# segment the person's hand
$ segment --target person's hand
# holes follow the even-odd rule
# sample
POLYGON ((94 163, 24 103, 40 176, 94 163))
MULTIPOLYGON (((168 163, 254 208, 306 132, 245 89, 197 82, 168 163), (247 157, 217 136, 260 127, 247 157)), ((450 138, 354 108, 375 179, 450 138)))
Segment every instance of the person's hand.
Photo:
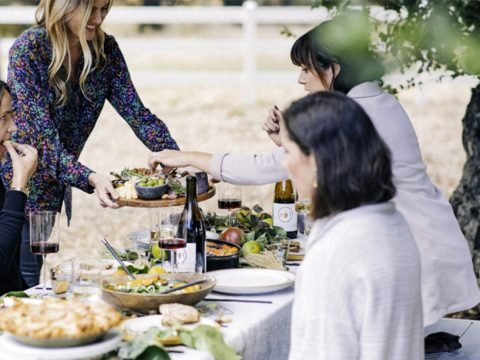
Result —
POLYGON ((95 191, 99 200, 99 202, 102 207, 119 208, 119 205, 115 202, 119 197, 118 193, 115 190, 110 180, 105 176, 93 172, 89 175, 88 180, 90 185, 95 188, 95 191))
POLYGON ((148 165, 152 170, 156 169, 159 164, 163 169, 168 170, 172 168, 178 168, 185 167, 190 165, 189 160, 188 152, 184 152, 176 150, 162 150, 164 151, 150 153, 148 160, 148 165))
POLYGON ((25 188, 29 180, 36 170, 38 162, 37 150, 32 146, 24 144, 20 144, 10 141, 5 141, 4 145, 11 157, 13 170, 13 177, 11 185, 12 188, 25 188))
POLYGON ((277 146, 281 146, 281 141, 279 133, 280 133, 280 122, 282 119, 282 115, 280 110, 275 106, 270 109, 266 120, 262 127, 264 131, 268 134, 271 139, 277 146))

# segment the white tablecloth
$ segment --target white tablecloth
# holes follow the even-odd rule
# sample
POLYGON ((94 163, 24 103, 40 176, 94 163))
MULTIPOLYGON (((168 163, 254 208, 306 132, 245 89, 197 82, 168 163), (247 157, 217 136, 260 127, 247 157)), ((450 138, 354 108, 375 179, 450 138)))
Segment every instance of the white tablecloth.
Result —
MULTIPOLYGON (((207 298, 264 300, 271 300, 272 304, 241 303, 231 302, 217 302, 233 312, 233 320, 226 328, 221 328, 226 342, 242 355, 242 359, 255 360, 280 360, 287 359, 290 345, 291 310, 293 301, 293 288, 276 293, 254 296, 234 296, 212 293, 207 298)), ((172 359, 193 360, 214 360, 210 354, 190 350, 183 347, 185 354, 171 354, 172 359)))

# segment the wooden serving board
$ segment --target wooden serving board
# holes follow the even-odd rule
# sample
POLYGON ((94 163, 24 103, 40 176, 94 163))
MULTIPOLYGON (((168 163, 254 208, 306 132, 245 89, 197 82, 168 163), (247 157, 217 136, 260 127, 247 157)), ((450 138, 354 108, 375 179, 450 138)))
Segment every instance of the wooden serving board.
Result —
MULTIPOLYGON (((180 197, 172 200, 166 199, 165 200, 159 199, 155 200, 133 199, 127 199, 121 198, 117 200, 117 204, 121 206, 137 207, 146 208, 152 208, 163 207, 184 205, 186 197, 180 197)), ((207 192, 203 193, 197 195, 197 201, 203 201, 211 198, 216 194, 215 189, 212 185, 207 192)))

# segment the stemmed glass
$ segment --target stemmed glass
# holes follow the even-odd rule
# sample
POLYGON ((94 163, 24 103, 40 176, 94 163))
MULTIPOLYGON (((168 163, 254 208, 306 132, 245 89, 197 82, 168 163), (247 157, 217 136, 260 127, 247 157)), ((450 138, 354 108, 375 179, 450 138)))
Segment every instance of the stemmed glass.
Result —
MULTIPOLYGON (((157 237, 159 248, 169 252, 170 271, 175 274, 178 270, 177 249, 182 249, 186 247, 186 238, 177 236, 178 217, 172 208, 166 208, 159 209, 160 219, 160 223, 158 227, 157 237)), ((162 257, 162 266, 163 264, 163 255, 162 257)))
POLYGON ((38 211, 34 212, 30 212, 29 221, 30 231, 30 251, 34 254, 43 256, 43 288, 42 297, 46 296, 47 267, 46 260, 47 254, 56 253, 59 251, 59 213, 54 211, 38 211))
POLYGON ((218 208, 222 210, 226 210, 228 212, 227 217, 227 226, 235 225, 232 222, 232 211, 241 207, 242 205, 242 188, 243 187, 224 182, 221 182, 218 186, 218 208))

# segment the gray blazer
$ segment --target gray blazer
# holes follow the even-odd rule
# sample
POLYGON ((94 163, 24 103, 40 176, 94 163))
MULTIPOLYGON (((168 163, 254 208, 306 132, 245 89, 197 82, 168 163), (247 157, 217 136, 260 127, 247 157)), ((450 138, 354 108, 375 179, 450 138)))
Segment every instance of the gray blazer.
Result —
MULTIPOLYGON (((392 154, 392 165, 397 194, 394 201, 398 209, 406 219, 418 246, 421 259, 422 282, 422 294, 424 326, 432 324, 447 314, 471 308, 480 302, 480 295, 473 269, 470 251, 449 203, 438 188, 434 186, 427 174, 416 135, 408 116, 395 97, 384 92, 375 81, 356 85, 347 95, 356 100, 370 117, 380 135, 389 147, 392 154)), ((285 156, 283 149, 279 148, 271 153, 259 155, 243 154, 214 154, 211 164, 211 173, 216 179, 242 185, 257 185, 276 182, 287 178, 288 174, 282 163, 285 156)))

